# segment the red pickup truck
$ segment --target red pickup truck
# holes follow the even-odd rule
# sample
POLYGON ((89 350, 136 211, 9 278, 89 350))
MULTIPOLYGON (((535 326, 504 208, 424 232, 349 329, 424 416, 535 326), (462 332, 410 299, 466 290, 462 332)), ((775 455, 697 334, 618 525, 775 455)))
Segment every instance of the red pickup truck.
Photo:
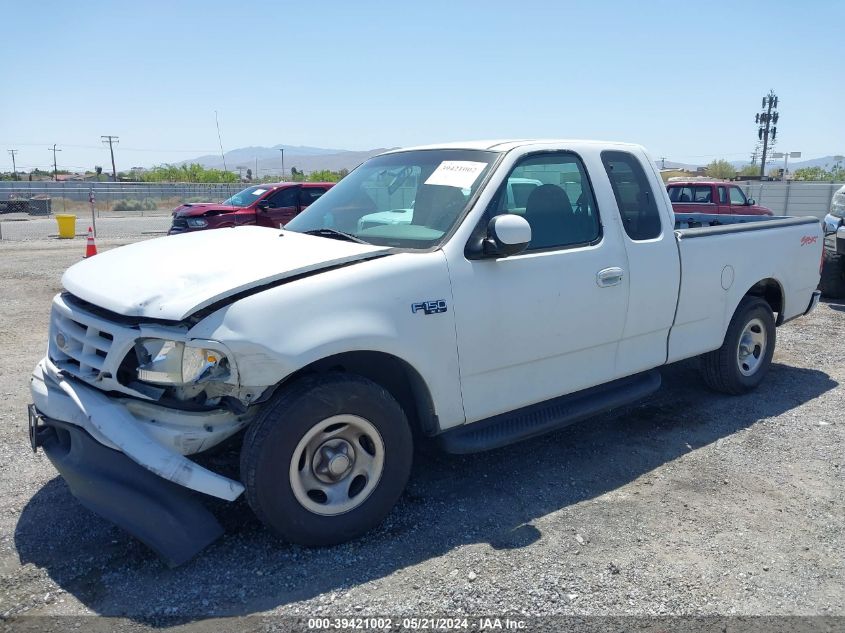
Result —
POLYGON ((667 183, 667 190, 675 213, 683 213, 730 214, 735 215, 774 215, 770 209, 756 204, 754 199, 747 198, 742 190, 738 185, 724 181, 698 181, 676 181, 667 183))
POLYGON ((208 229, 250 224, 278 228, 285 224, 325 193, 335 183, 325 182, 310 182, 304 183, 285 182, 251 186, 230 197, 222 203, 186 203, 172 211, 172 224, 168 234, 175 234, 208 229))

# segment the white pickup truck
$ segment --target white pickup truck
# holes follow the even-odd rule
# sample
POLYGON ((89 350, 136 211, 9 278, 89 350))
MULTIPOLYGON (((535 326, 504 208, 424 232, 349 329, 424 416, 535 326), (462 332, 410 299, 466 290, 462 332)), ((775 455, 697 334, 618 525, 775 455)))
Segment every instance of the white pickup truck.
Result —
POLYGON ((754 222, 676 229, 671 204, 652 160, 639 145, 584 141, 507 141, 459 143, 387 152, 364 163, 284 228, 241 227, 154 239, 110 251, 72 266, 62 278, 64 290, 52 303, 48 352, 32 374, 29 425, 32 448, 42 447, 80 502, 136 535, 172 564, 184 562, 221 534, 222 528, 193 491, 230 501, 243 493, 258 517, 285 539, 308 545, 333 544, 357 537, 382 521, 401 494, 410 474, 414 437, 437 436, 444 450, 460 453, 491 449, 543 433, 645 396, 660 386, 658 366, 701 355, 704 382, 718 390, 739 395, 757 386, 768 371, 775 345, 775 326, 810 312, 816 304, 823 230, 817 218, 754 218, 754 222), (240 475, 233 479, 189 459, 229 439, 240 444, 240 475))

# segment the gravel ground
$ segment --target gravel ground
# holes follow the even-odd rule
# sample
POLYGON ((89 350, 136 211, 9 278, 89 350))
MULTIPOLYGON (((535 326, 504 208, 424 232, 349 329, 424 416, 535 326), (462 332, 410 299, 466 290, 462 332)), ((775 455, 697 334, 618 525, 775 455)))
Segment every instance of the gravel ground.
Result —
MULTIPOLYGON (((77 241, 0 242, 0 395, 0 615, 101 615, 120 617, 113 623, 133 627, 161 616, 189 617, 199 627, 218 621, 210 618, 263 613, 306 616, 527 614, 602 615, 845 615, 845 533, 843 529, 845 426, 842 421, 845 341, 845 304, 822 303, 814 314, 781 327, 774 365, 760 390, 740 398, 715 394, 702 387, 693 361, 663 368, 664 386, 650 401, 511 447, 473 456, 448 456, 426 447, 419 451, 409 489, 384 525, 367 537, 343 546, 310 550, 283 543, 262 529, 244 502, 216 505, 227 534, 188 565, 169 570, 138 542, 80 506, 42 453, 33 456, 26 442, 27 377, 44 350, 50 297, 59 289, 59 274, 82 255, 77 241)), ((101 250, 120 244, 116 241, 100 240, 101 250)))

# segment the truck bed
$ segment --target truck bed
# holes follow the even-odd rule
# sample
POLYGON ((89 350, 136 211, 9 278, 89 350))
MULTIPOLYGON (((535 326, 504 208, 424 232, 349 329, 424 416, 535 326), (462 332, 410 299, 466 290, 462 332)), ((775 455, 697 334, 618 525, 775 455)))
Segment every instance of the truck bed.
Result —
POLYGON ((817 244, 822 238, 821 224, 815 217, 709 216, 698 214, 676 214, 675 236, 680 257, 681 281, 675 320, 670 336, 668 363, 721 347, 727 326, 740 299, 753 288, 760 294, 774 297, 778 324, 806 313, 818 281, 819 265, 817 244))
POLYGON ((674 213, 676 229, 681 229, 707 227, 781 220, 786 219, 808 221, 815 218, 806 217, 800 218, 795 218, 783 216, 751 215, 712 214, 691 212, 679 213, 674 213))

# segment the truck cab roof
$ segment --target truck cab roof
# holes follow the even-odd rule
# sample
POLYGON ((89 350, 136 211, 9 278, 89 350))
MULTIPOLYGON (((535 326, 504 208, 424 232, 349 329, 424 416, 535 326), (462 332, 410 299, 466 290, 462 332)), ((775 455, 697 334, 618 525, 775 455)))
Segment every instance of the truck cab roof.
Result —
POLYGON ((588 146, 592 147, 599 146, 610 149, 617 148, 644 150, 642 146, 635 144, 595 140, 573 139, 499 139, 497 140, 483 140, 450 142, 396 149, 384 153, 393 153, 418 150, 456 149, 479 150, 506 152, 518 148, 529 146, 564 146, 574 149, 580 146, 588 146))

